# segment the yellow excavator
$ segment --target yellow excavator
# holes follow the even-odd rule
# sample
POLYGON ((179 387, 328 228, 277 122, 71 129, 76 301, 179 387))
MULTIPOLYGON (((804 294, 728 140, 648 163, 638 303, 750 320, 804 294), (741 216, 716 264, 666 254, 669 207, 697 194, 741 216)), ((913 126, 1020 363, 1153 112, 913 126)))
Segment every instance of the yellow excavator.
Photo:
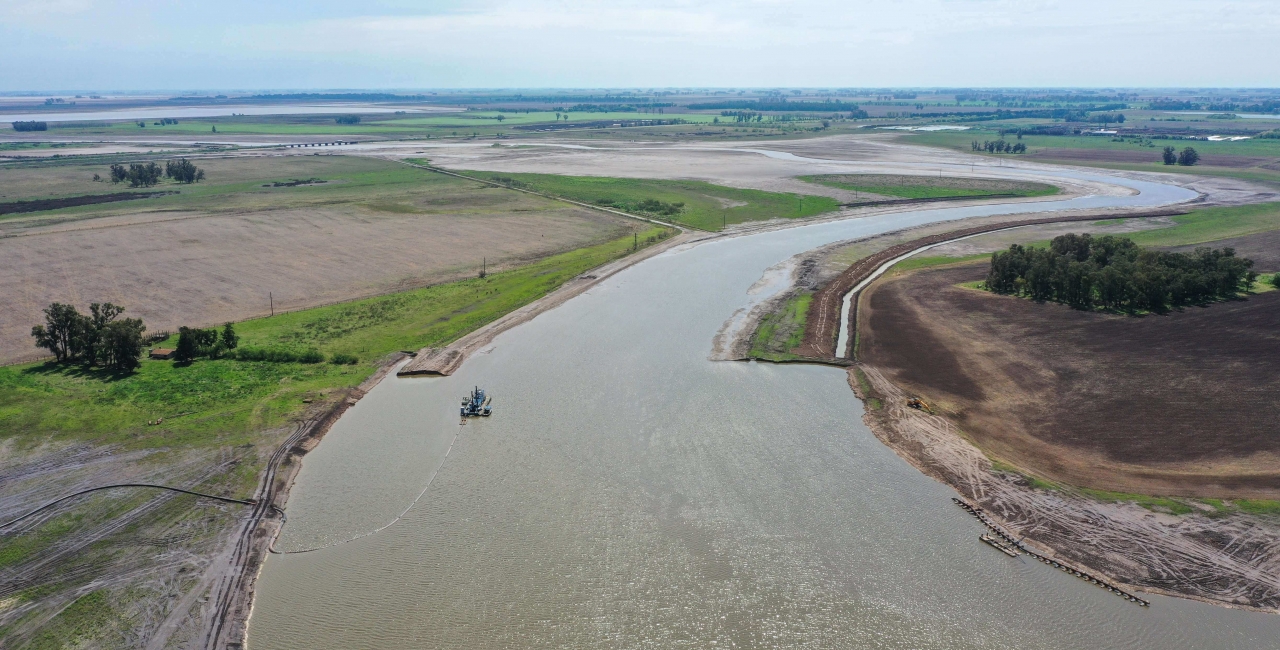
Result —
POLYGON ((912 397, 907 400, 907 406, 911 408, 923 411, 928 413, 933 414, 932 407, 923 400, 917 397, 912 397))

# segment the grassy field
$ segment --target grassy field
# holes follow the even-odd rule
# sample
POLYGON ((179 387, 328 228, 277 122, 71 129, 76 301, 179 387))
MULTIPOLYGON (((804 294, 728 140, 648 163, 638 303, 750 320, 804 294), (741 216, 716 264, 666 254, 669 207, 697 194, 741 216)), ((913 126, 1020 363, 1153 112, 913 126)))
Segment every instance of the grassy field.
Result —
POLYGON ((1054 186, 1041 183, 949 177, 867 174, 801 176, 802 180, 845 190, 911 199, 930 198, 1001 196, 1035 197, 1056 194, 1061 190, 1054 186))
POLYGON ((752 340, 750 354, 752 358, 775 360, 785 360, 801 358, 790 352, 802 343, 808 311, 812 301, 813 292, 801 292, 786 302, 779 310, 767 315, 762 319, 752 340))
POLYGON ((1202 209, 1171 218, 1177 224, 1173 227, 1132 233, 1124 235, 1142 246, 1177 246, 1204 243, 1235 237, 1280 229, 1280 203, 1267 203, 1244 206, 1202 209))
MULTIPOLYGON (((395 200, 398 196, 462 185, 468 188, 475 186, 423 170, 379 159, 350 156, 291 156, 273 158, 241 157, 201 158, 194 162, 207 173, 207 179, 201 183, 186 184, 164 179, 154 188, 130 188, 127 183, 114 184, 108 181, 93 181, 93 175, 109 178, 109 163, 47 165, 38 163, 0 165, 0 201, 16 201, 132 191, 175 191, 179 193, 148 200, 144 203, 130 202, 127 209, 133 211, 143 208, 171 210, 216 207, 224 210, 238 208, 273 208, 286 206, 358 201, 395 200), (293 187, 270 187, 273 182, 296 180, 318 179, 327 182, 293 187)), ((103 205, 64 209, 57 212, 77 214, 124 206, 103 205)), ((29 213, 5 215, 0 219, 36 216, 29 213)), ((160 161, 174 157, 156 155, 151 160, 160 161)))
MULTIPOLYGON (((1280 158, 1280 139, 1254 139, 1235 141, 1195 141, 1148 139, 1139 137, 1127 137, 1119 140, 1106 136, 1068 135, 1061 136, 1041 135, 1024 135, 1020 140, 1015 133, 1002 136, 1008 142, 1020 142, 1027 145, 1028 153, 1036 153, 1053 149, 1091 149, 1121 151, 1149 151, 1153 160, 1159 164, 1161 150, 1165 146, 1173 146, 1179 149, 1191 145, 1201 154, 1280 158)), ((971 153, 971 141, 995 140, 1002 137, 998 131, 978 128, 965 131, 912 132, 909 136, 903 136, 912 144, 941 147, 971 153)), ((1020 155, 1004 154, 992 154, 1015 158, 1020 155)), ((1128 126, 1141 127, 1143 123, 1137 122, 1128 126)), ((1230 125, 1234 129, 1241 125, 1237 122, 1230 125)), ((1006 124, 1005 129, 1017 127, 1006 124)), ((1258 131, 1264 130, 1260 125, 1258 131)))
MULTIPOLYGON (((208 180, 190 185, 165 182, 153 190, 178 193, 153 198, 6 215, 0 221, 0 294, 10 298, 9 309, 0 312, 0 363, 29 359, 34 352, 28 332, 48 303, 108 301, 128 307, 131 316, 143 317, 152 331, 172 331, 181 325, 210 325, 268 314, 270 294, 277 309, 292 310, 457 280, 477 272, 484 258, 497 271, 563 252, 629 235, 642 224, 594 210, 385 160, 351 156, 256 156, 199 159, 208 180), (275 184, 313 179, 326 182, 279 187, 275 184)), ((0 202, 64 197, 122 191, 121 185, 92 181, 93 174, 106 175, 107 165, 0 166, 0 202)))
POLYGON ((430 136, 437 137, 477 134, 486 135, 509 131, 511 127, 536 124, 567 124, 606 121, 629 121, 650 119, 683 120, 692 124, 712 123, 716 116, 695 113, 579 112, 558 114, 549 111, 522 113, 487 111, 461 111, 456 113, 434 114, 410 113, 400 114, 364 114, 360 123, 349 125, 335 123, 335 115, 239 116, 182 119, 175 125, 158 125, 156 119, 142 120, 147 126, 139 127, 136 121, 124 121, 53 124, 53 130, 60 136, 135 136, 162 137, 166 135, 195 135, 212 134, 215 126, 219 135, 267 135, 368 136, 397 138, 430 136))
POLYGON ((976 129, 962 132, 919 132, 901 136, 912 144, 940 147, 977 155, 1016 158, 1131 171, 1167 172, 1236 178, 1280 187, 1280 170, 1275 163, 1280 157, 1280 139, 1254 139, 1238 141, 1197 141, 1148 139, 1140 137, 1116 138, 1104 136, 1048 136, 1026 135, 1019 141, 1013 133, 1004 135, 1007 142, 1021 142, 1027 145, 1029 156, 971 152, 970 143, 975 140, 995 140, 1001 137, 997 131, 988 129, 976 129), (1179 149, 1190 146, 1203 156, 1216 156, 1218 160, 1204 160, 1196 166, 1166 166, 1161 161, 1161 151, 1167 145, 1179 149))
POLYGON ((778 193, 758 190, 732 188, 699 181, 690 181, 500 173, 467 171, 467 175, 508 184, 595 205, 612 206, 629 212, 643 214, 704 230, 717 231, 730 224, 778 218, 799 218, 813 216, 838 209, 838 202, 828 197, 778 193), (648 200, 657 201, 667 205, 682 204, 677 213, 670 214, 646 209, 641 203, 648 200))
MULTIPOLYGON (((281 363, 201 360, 188 365, 146 360, 137 373, 122 377, 76 367, 42 363, 0 367, 0 432, 22 445, 35 444, 49 437, 121 445, 126 448, 240 444, 251 440, 256 433, 297 417, 304 407, 303 399, 318 398, 333 390, 354 386, 370 374, 373 364, 388 353, 431 345, 442 345, 552 291, 572 277, 632 251, 632 236, 566 253, 482 279, 473 279, 244 322, 238 325, 242 347, 316 349, 328 355, 343 353, 358 356, 358 365, 281 363), (158 427, 146 424, 161 417, 165 421, 158 427)), ((664 231, 657 228, 639 234, 641 243, 650 243, 664 231)))

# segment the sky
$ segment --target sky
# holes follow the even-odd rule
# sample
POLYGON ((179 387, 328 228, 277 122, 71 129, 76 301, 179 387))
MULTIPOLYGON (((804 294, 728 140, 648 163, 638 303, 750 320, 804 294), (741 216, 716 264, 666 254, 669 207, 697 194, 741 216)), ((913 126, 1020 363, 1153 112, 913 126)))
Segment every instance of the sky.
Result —
POLYGON ((290 89, 821 87, 1280 87, 1280 0, 640 0, 374 0, 250 1, 0 0, 0 91, 290 89))

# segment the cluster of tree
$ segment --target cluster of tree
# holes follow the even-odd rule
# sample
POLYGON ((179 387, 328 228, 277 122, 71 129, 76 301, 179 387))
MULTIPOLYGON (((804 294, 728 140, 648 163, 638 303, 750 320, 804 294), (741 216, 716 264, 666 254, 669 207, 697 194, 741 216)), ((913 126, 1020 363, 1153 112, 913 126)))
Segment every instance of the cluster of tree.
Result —
POLYGON ((1096 238, 1087 235, 1068 234, 1054 238, 1048 249, 1028 248, 1015 244, 1007 251, 994 253, 985 287, 995 293, 1026 296, 1036 300, 1058 302, 1082 309, 1097 307, 1121 311, 1157 311, 1230 298, 1249 288, 1257 277, 1252 260, 1236 257, 1233 248, 1216 249, 1199 248, 1190 254, 1165 252, 1143 249, 1128 239, 1108 235, 1096 238))
POLYGON ((671 216, 680 214, 683 210, 685 204, 681 202, 668 203, 656 199, 648 198, 633 204, 609 199, 597 199, 596 204, 601 206, 612 207, 634 212, 642 212, 656 215, 671 216))
POLYGON ((1280 109, 1280 100, 1269 99, 1258 103, 1252 104, 1247 104, 1232 102, 1209 103, 1205 108, 1210 111, 1235 111, 1257 113, 1268 113, 1275 112, 1280 109))
POLYGON ((167 161, 165 167, 165 176, 179 182, 188 183, 188 184, 201 181, 205 178, 205 174, 203 170, 197 167, 185 158, 184 158, 177 161, 167 161))
POLYGON ((171 118, 162 118, 160 121, 154 122, 154 125, 158 125, 162 126, 167 125, 176 125, 179 123, 178 120, 171 118))
POLYGON ((859 105, 835 100, 819 101, 787 101, 785 97, 780 96, 774 99, 766 100, 731 100, 727 101, 689 104, 688 108, 692 110, 718 110, 722 109, 764 111, 828 112, 863 112, 859 105))
POLYGON ((362 118, 358 115, 346 115, 335 118, 336 124, 351 125, 359 124, 362 118))
POLYGON ((1112 123, 1124 123, 1126 119, 1124 113, 1096 113, 1088 116, 1088 122, 1101 123, 1107 124, 1112 123))
POLYGON ((1181 152, 1177 152, 1175 148, 1171 146, 1165 146, 1162 152, 1162 160, 1165 165, 1173 165, 1192 166, 1198 163, 1199 159, 1199 155, 1193 147, 1185 147, 1181 152))
POLYGON ((1020 142, 1012 144, 1007 143, 1004 139, 993 141, 987 141, 979 142, 975 140, 971 142, 971 149, 974 151, 985 151, 989 153, 1002 153, 1021 154, 1026 152, 1026 145, 1020 142))
POLYGON ((669 203, 650 198, 638 202, 635 207, 637 211, 660 215, 671 216, 677 215, 683 210, 684 202, 675 202, 669 203))
POLYGON ((14 121, 12 125, 13 130, 25 132, 34 131, 47 131, 48 127, 46 122, 40 121, 14 121))
POLYGON ((54 303, 44 310, 45 324, 33 326, 31 333, 37 345, 50 351, 58 363, 80 363, 86 366, 99 365, 118 372, 130 372, 140 365, 145 327, 141 319, 118 319, 125 309, 110 303, 94 303, 90 305, 90 314, 80 314, 73 305, 54 303))
POLYGON ((1172 111, 1195 110, 1200 106, 1189 101, 1165 100, 1157 100, 1151 102, 1148 107, 1149 110, 1160 111, 1172 111))
POLYGON ((1263 132, 1255 136, 1262 139, 1280 139, 1280 129, 1274 129, 1269 131, 1263 132))
POLYGON ((569 107, 566 112, 637 112, 637 107, 629 105, 616 105, 585 103, 579 103, 569 107))
POLYGON ((239 337, 235 332, 232 323, 227 322, 220 333, 216 328, 207 329, 184 327, 179 327, 179 336, 174 356, 175 360, 182 362, 190 362, 202 357, 217 359, 238 347, 239 337))
POLYGON ((763 121, 763 115, 757 112, 749 111, 733 111, 725 110, 720 113, 720 117, 732 117, 736 123, 749 122, 758 122, 763 121))
POLYGON ((153 162, 146 163, 130 163, 127 168, 118 163, 110 165, 110 178, 112 183, 119 183, 127 180, 131 187, 150 187, 156 185, 160 180, 163 170, 159 165, 153 162))

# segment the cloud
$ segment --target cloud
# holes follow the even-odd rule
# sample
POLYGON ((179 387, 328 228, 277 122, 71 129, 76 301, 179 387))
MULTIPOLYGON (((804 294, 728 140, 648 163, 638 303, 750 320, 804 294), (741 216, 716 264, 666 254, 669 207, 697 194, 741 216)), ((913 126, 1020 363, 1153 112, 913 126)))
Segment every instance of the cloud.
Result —
MULTIPOLYGON (((583 0, 467 0, 347 2, 318 0, 305 4, 242 0, 150 5, 142 12, 129 3, 84 0, 10 1, 0 5, 0 55, 10 60, 46 60, 41 79, 91 79, 87 66, 105 78, 140 79, 184 78, 183 87, 249 87, 287 83, 352 87, 391 83, 420 87, 446 86, 821 85, 1280 85, 1280 70, 1272 64, 1275 35, 1280 28, 1280 2, 1258 0, 899 0, 895 2, 808 0, 583 0), (99 63, 112 60, 110 72, 99 63)), ((16 83, 0 76, 0 86, 16 83)))

